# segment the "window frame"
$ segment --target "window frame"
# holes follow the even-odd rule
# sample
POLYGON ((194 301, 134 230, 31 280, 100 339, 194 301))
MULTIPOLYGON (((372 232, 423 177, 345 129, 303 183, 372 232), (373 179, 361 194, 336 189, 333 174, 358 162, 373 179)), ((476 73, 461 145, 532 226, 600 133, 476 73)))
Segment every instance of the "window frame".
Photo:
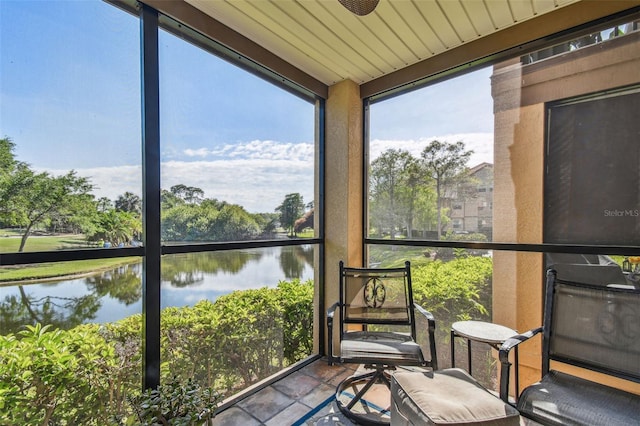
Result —
MULTIPOLYGON (((138 17, 140 21, 142 114, 142 161, 143 245, 135 247, 120 247, 107 250, 91 248, 42 252, 18 252, 0 253, 0 266, 5 266, 93 259, 128 257, 140 257, 143 261, 142 281, 143 295, 142 302, 143 388, 156 388, 160 383, 160 319, 161 315, 160 294, 160 265, 162 256, 171 254, 209 252, 256 248, 313 245, 319 254, 315 269, 324 270, 324 177, 325 99, 313 91, 270 70, 247 57, 232 50, 145 4, 129 0, 120 1, 107 0, 107 3, 138 17), (160 229, 160 127, 158 37, 161 28, 246 71, 315 106, 314 120, 316 124, 315 141, 318 158, 314 168, 314 185, 317 198, 315 219, 317 236, 313 238, 256 240, 172 245, 162 243, 160 229)), ((320 277, 315 284, 320 299, 313 302, 320 307, 320 312, 324 312, 324 280, 321 273, 316 275, 320 277)), ((319 353, 324 353, 324 331, 321 326, 319 332, 320 340, 319 353)), ((305 361, 298 363, 300 367, 320 356, 315 354, 305 361)), ((274 380, 267 380, 260 383, 260 388, 268 385, 274 380)))
MULTIPOLYGON (((639 20, 640 6, 622 12, 571 28, 545 38, 531 42, 433 74, 363 98, 363 141, 365 148, 363 159, 363 213, 363 252, 367 253, 368 246, 377 245, 425 247, 439 247, 469 249, 482 249, 517 252, 562 253, 617 255, 635 256, 640 254, 640 246, 583 244, 527 243, 505 242, 453 241, 426 239, 404 239, 400 240, 376 238, 369 237, 369 178, 368 173, 370 162, 369 158, 370 138, 370 108, 374 104, 427 87, 438 84, 455 77, 511 59, 517 58, 562 42, 566 42, 594 31, 599 31, 631 21, 639 20)), ((491 201, 491 211, 493 211, 493 201, 491 201)), ((489 192, 493 193, 493 185, 489 192)))

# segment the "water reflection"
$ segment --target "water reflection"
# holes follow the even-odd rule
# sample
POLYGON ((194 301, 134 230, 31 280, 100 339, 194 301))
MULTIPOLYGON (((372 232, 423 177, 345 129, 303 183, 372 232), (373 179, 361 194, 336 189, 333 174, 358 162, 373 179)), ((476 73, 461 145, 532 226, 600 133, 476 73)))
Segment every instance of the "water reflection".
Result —
MULTIPOLYGON (((4 334, 17 331, 27 324, 52 324, 54 327, 68 329, 83 323, 88 319, 94 318, 101 306, 99 296, 95 294, 87 294, 75 296, 64 296, 65 292, 53 292, 54 294, 45 295, 38 291, 33 292, 33 286, 18 286, 0 289, 4 297, 0 307, 0 331, 4 334)), ((41 287, 50 287, 49 284, 41 287)))
POLYGON ((251 249, 246 251, 230 251, 206 253, 191 253, 166 256, 162 258, 162 281, 176 287, 187 287, 204 281, 206 276, 212 274, 216 275, 221 272, 232 274, 238 274, 247 266, 248 261, 253 261, 258 262, 263 256, 262 250, 254 253, 251 249))
POLYGON ((142 267, 142 263, 136 263, 118 267, 114 269, 86 278, 86 285, 89 291, 100 297, 109 296, 126 305, 130 305, 140 300, 142 296, 142 289, 140 283, 142 267))
MULTIPOLYGON (((141 262, 122 266, 84 278, 62 280, 55 282, 0 287, 0 333, 5 334, 16 331, 25 325, 38 322, 66 329, 88 322, 110 322, 141 312, 142 287, 141 282, 141 262)), ((313 246, 292 246, 205 253, 198 253, 171 255, 162 257, 162 272, 161 297, 162 307, 191 305, 202 299, 215 300, 220 296, 235 290, 265 287, 275 287, 279 281, 297 278, 302 280, 313 279, 313 246)))

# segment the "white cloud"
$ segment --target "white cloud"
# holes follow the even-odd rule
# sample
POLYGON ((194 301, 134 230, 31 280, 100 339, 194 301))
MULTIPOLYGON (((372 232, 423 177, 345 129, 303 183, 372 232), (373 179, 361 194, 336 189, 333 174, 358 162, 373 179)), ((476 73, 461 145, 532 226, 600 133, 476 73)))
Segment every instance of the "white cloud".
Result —
MULTIPOLYGON (((244 206, 249 212, 273 212, 288 193, 301 193, 306 202, 313 201, 314 175, 313 165, 314 147, 309 143, 297 144, 255 140, 244 144, 228 145, 216 150, 201 148, 183 151, 192 158, 202 158, 196 161, 166 161, 162 163, 161 187, 165 190, 178 183, 201 188, 208 197, 244 206)), ((470 133, 428 137, 417 140, 374 140, 371 144, 371 159, 375 159, 384 151, 390 148, 405 149, 417 157, 428 143, 435 139, 449 142, 464 141, 468 149, 474 150, 469 166, 474 166, 482 162, 493 163, 493 135, 489 133, 470 133)), ((141 183, 142 173, 140 166, 120 166, 76 169, 78 175, 89 178, 96 188, 93 193, 98 197, 107 197, 114 200, 126 191, 141 195, 142 191, 141 183)), ((60 175, 67 171, 49 170, 51 174, 60 175)))
POLYGON ((454 142, 461 141, 465 143, 466 149, 473 151, 469 164, 472 167, 483 162, 493 163, 493 143, 494 139, 492 133, 465 133, 463 134, 453 134, 419 138, 418 140, 411 139, 405 140, 382 140, 376 139, 371 142, 370 155, 371 160, 375 159, 388 149, 402 149, 408 151, 415 157, 419 157, 422 151, 431 141, 436 140, 444 142, 454 142))
POLYGON ((210 151, 205 148, 200 148, 198 149, 188 149, 184 150, 184 154, 188 156, 189 157, 203 157, 203 158, 209 155, 210 151))
MULTIPOLYGON (((142 170, 141 166, 116 166, 112 167, 80 168, 74 169, 78 176, 88 178, 94 186, 94 193, 97 198, 102 197, 107 197, 113 200, 126 192, 131 192, 135 194, 141 195, 142 191, 142 170)), ((68 170, 46 170, 51 174, 57 176, 68 173, 68 170)))
MULTIPOLYGON (((301 193, 306 203, 313 200, 313 162, 308 163, 284 160, 228 160, 226 161, 199 161, 195 162, 171 161, 162 164, 161 186, 165 190, 176 184, 183 184, 200 188, 204 191, 206 197, 241 205, 251 212, 273 212, 288 193, 301 193)), ((96 197, 106 197, 113 200, 127 191, 141 195, 141 168, 133 166, 110 167, 77 169, 78 175, 89 178, 95 187, 93 192, 96 197)), ((51 174, 59 175, 66 171, 49 170, 51 174)))
POLYGON ((300 161, 313 161, 314 147, 312 143, 286 143, 267 140, 254 140, 249 142, 236 144, 227 144, 215 149, 200 148, 196 149, 187 149, 182 152, 189 157, 196 157, 228 158, 232 159, 236 158, 255 159, 281 160, 300 161))
POLYGON ((167 188, 180 183, 201 188, 205 193, 206 197, 213 198, 244 206, 249 212, 272 212, 282 201, 286 194, 297 192, 301 194, 306 202, 313 200, 313 162, 307 162, 286 160, 238 159, 230 160, 188 162, 174 161, 162 163, 162 187, 167 188))

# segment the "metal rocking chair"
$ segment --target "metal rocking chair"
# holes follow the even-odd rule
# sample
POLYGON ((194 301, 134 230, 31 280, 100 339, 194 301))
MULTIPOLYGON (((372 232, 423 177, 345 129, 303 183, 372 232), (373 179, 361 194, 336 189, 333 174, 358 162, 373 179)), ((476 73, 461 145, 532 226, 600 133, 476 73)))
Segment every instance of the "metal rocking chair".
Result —
POLYGON ((374 417, 362 412, 354 412, 354 406, 364 407, 368 404, 364 396, 376 383, 383 383, 390 388, 390 383, 388 370, 394 370, 398 366, 412 366, 437 368, 437 361, 434 336, 435 322, 433 315, 414 303, 411 284, 410 262, 405 262, 405 267, 395 268, 361 268, 345 267, 341 260, 340 265, 340 300, 327 310, 328 342, 328 361, 331 366, 334 362, 362 364, 371 371, 349 377, 339 384, 336 391, 337 405, 346 416, 357 423, 375 425, 390 423, 382 416, 374 417), (431 358, 426 360, 417 341, 415 310, 424 316, 428 323, 427 329, 431 358), (333 353, 333 323, 335 311, 339 311, 339 329, 340 355, 336 357, 333 353), (343 396, 347 389, 352 390, 355 395, 345 404, 343 396))

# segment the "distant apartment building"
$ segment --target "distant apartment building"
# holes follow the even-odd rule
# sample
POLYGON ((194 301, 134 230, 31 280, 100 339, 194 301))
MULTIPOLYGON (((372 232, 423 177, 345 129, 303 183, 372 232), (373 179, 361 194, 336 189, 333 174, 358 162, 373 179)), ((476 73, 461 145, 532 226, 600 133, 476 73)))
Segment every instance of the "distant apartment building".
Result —
POLYGON ((463 189, 458 191, 452 200, 450 212, 451 221, 448 230, 457 233, 481 233, 486 235, 491 241, 492 231, 493 203, 493 164, 484 162, 470 169, 469 174, 471 178, 470 182, 463 189))

